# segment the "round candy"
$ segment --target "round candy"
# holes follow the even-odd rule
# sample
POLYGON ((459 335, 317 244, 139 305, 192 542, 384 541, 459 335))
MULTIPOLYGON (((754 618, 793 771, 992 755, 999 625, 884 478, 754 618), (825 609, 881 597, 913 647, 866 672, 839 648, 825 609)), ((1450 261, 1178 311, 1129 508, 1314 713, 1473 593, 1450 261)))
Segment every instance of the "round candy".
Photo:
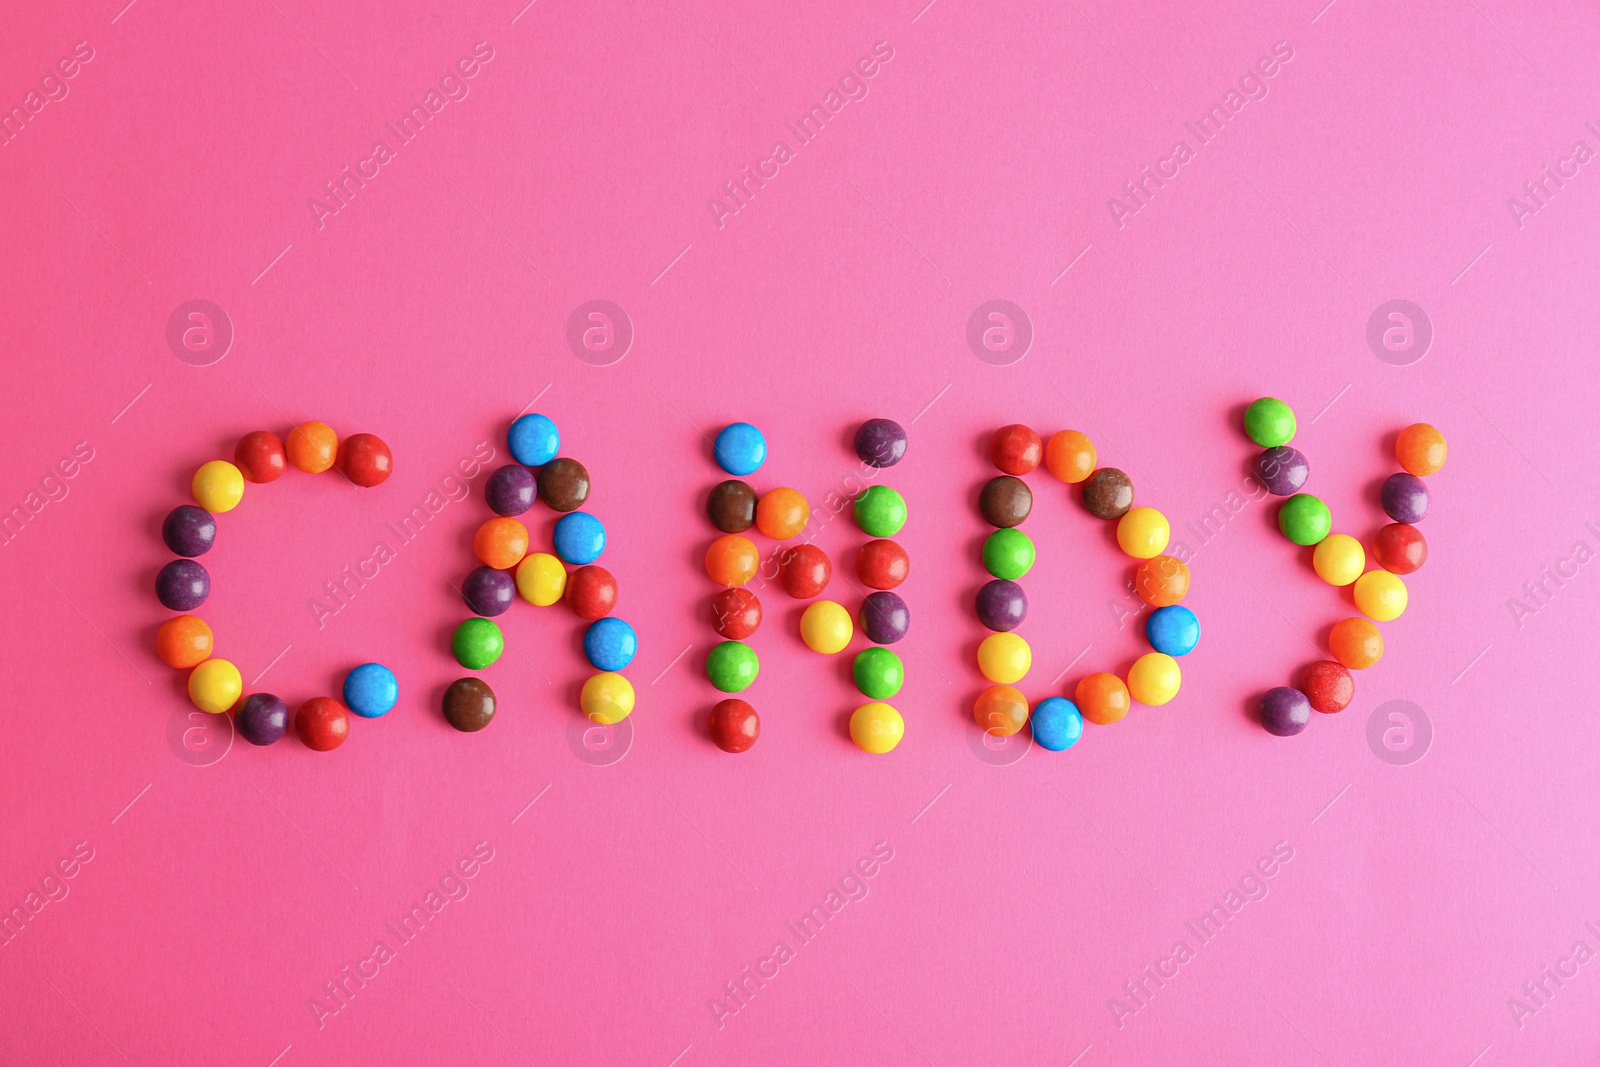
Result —
POLYGON ((713 527, 725 533, 742 533, 754 525, 758 501, 756 492, 749 484, 737 479, 729 479, 718 484, 710 492, 707 503, 707 512, 713 527))
POLYGON ((583 642, 584 653, 591 665, 601 672, 616 672, 625 669, 635 657, 637 652, 637 636, 631 625, 621 618, 607 617, 591 623, 585 631, 583 642))
POLYGON ((213 633, 208 625, 198 617, 185 614, 169 619, 157 630, 156 645, 159 658, 170 667, 181 669, 193 668, 211 657, 214 645, 213 633))
POLYGON ((393 671, 381 664, 373 662, 360 665, 347 674, 342 691, 344 703, 352 713, 365 718, 375 718, 383 716, 395 706, 399 695, 398 681, 393 671))
POLYGON ((1254 462, 1254 471, 1259 481, 1268 492, 1277 496, 1288 496, 1300 490, 1309 478, 1309 464, 1305 456, 1295 448, 1284 445, 1268 449, 1259 454, 1254 462))
POLYGON ((482 670, 493 664, 504 651, 504 638, 499 626, 488 618, 470 618, 463 621, 453 633, 451 645, 453 654, 460 666, 473 670, 482 670))
POLYGON ((553 510, 562 513, 574 511, 583 505, 589 497, 591 489, 590 477, 584 465, 572 458, 561 457, 544 464, 539 471, 537 478, 537 490, 539 498, 553 510))
POLYGON ((905 580, 909 572, 909 557, 905 550, 894 541, 886 539, 875 539, 868 542, 859 549, 856 559, 856 573, 861 582, 869 588, 886 590, 895 588, 905 580))
POLYGON ((188 612, 200 606, 208 599, 211 586, 209 575, 205 568, 197 562, 187 558, 173 560, 163 567, 156 577, 156 594, 161 604, 171 610, 188 612))
POLYGON ((909 630, 909 609, 905 601, 896 592, 878 591, 865 596, 861 611, 861 623, 863 631, 869 640, 877 644, 893 644, 904 638, 909 630))
POLYGON ((234 462, 246 479, 252 482, 264 484, 274 481, 284 473, 287 463, 284 445, 278 435, 269 431, 254 431, 243 435, 236 446, 234 462))
POLYGON ((1302 731, 1309 722, 1311 705, 1305 694, 1291 687, 1281 686, 1269 690, 1262 698, 1259 705, 1259 713, 1262 724, 1269 732, 1279 736, 1292 736, 1302 731))
POLYGON ((1023 587, 1016 582, 1004 579, 995 579, 981 587, 976 597, 976 609, 979 620, 986 628, 995 631, 1008 632, 1013 630, 1025 620, 1028 608, 1028 601, 1023 587))
POLYGON ((713 742, 725 753, 744 753, 755 744, 760 734, 760 720, 755 710, 749 703, 737 698, 727 698, 714 705, 710 714, 708 728, 713 742))
POLYGON ((993 736, 1011 736, 1019 732, 1029 719, 1028 701, 1020 691, 1010 685, 998 684, 986 688, 979 695, 975 702, 973 711, 975 720, 980 729, 993 736))
POLYGON ((1424 482, 1415 475, 1407 473, 1395 473, 1387 478, 1382 485, 1381 496, 1383 509, 1390 518, 1399 523, 1415 524, 1425 517, 1430 503, 1430 494, 1424 482))
POLYGON ((1030 570, 1035 560, 1035 548, 1030 538, 1017 528, 995 530, 985 541, 982 550, 983 564, 992 577, 1010 580, 1021 578, 1030 570))
POLYGON ((1435 474, 1444 466, 1447 456, 1447 444, 1443 434, 1435 427, 1426 423, 1411 424, 1400 432, 1396 440, 1396 457, 1402 467, 1412 475, 1425 476, 1435 474))
POLYGON ((990 681, 999 684, 1012 684, 1024 678, 1031 667, 1032 659, 1030 646, 1020 635, 1006 632, 997 632, 989 635, 980 644, 977 655, 980 672, 990 681))
POLYGON ((518 417, 510 426, 507 438, 509 451, 517 462, 528 467, 541 467, 557 457, 560 442, 559 431, 553 420, 540 413, 530 413, 518 417))
POLYGON ((804 530, 810 514, 809 504, 801 493, 791 488, 781 487, 772 490, 760 498, 756 512, 756 526, 763 534, 774 540, 786 540, 794 537, 804 530))
POLYGON ((895 465, 904 457, 908 442, 908 434, 897 422, 882 418, 874 418, 866 421, 858 429, 854 438, 854 449, 859 458, 871 467, 884 468, 895 465))
POLYGON ((1360 577, 1366 565, 1365 551, 1358 540, 1346 534, 1330 534, 1317 543, 1313 551, 1312 561, 1314 570, 1328 584, 1339 587, 1350 585, 1360 577))
POLYGON ((240 470, 233 464, 223 460, 212 460, 202 465, 193 476, 191 488, 195 501, 205 510, 215 513, 229 512, 241 502, 244 489, 244 479, 240 470))
POLYGON ((1339 663, 1352 670, 1366 669, 1379 662, 1383 653, 1383 640, 1377 627, 1366 619, 1352 616, 1333 625, 1329 635, 1330 651, 1339 663))
POLYGON ((1147 706, 1162 706, 1175 697, 1181 685, 1181 669, 1174 657, 1155 651, 1141 655, 1130 668, 1126 685, 1132 699, 1147 706))
POLYGON ((1291 408, 1282 401, 1271 397, 1263 397, 1250 404, 1245 413, 1244 420, 1245 430, 1250 439, 1263 448, 1272 448, 1288 444, 1294 436, 1297 428, 1296 418, 1291 408))
POLYGON ((808 599, 819 595, 826 587, 831 579, 832 569, 828 556, 821 548, 813 544, 803 544, 782 551, 779 556, 779 580, 788 595, 796 599, 808 599))
POLYGON ((198 665, 191 671, 187 684, 188 693, 193 704, 202 711, 214 714, 224 713, 237 703, 242 693, 242 679, 238 669, 231 661, 211 657, 198 665))
POLYGON ((1097 469, 1083 482, 1082 505, 1093 516, 1107 520, 1119 519, 1133 506, 1134 490, 1131 480, 1124 472, 1116 468, 1105 467, 1097 469))
POLYGON ((1189 591, 1191 578, 1189 569, 1183 561, 1173 556, 1160 555, 1140 563, 1135 570, 1135 591, 1151 607, 1165 607, 1180 604, 1189 591))
POLYGON ((606 617, 614 610, 618 596, 618 586, 616 580, 608 570, 595 564, 578 568, 572 573, 567 583, 566 598, 570 607, 579 618, 592 621, 606 617))
POLYGON ((1078 682, 1075 691, 1075 701, 1085 719, 1098 725, 1107 725, 1117 722, 1126 716, 1131 707, 1131 697, 1127 686, 1116 675, 1105 672, 1098 672, 1087 676, 1078 682))
POLYGON ((387 480, 392 473, 392 454, 387 444, 376 435, 365 433, 356 433, 340 443, 338 455, 341 470, 352 483, 361 487, 373 487, 387 480))
POLYGON ((635 709, 636 693, 630 681, 619 673, 603 672, 590 677, 585 683, 580 694, 580 710, 592 721, 601 725, 612 725, 627 717, 635 709))
POLYGON ((484 487, 484 496, 489 507, 500 516, 514 517, 522 514, 530 509, 537 496, 537 480, 532 471, 518 463, 503 465, 491 474, 484 487))
POLYGON ((1402 578, 1386 570, 1376 569, 1363 574, 1355 581, 1354 596, 1357 607, 1363 614, 1378 622, 1392 621, 1402 615, 1408 603, 1408 593, 1402 578))
POLYGON ((606 532, 600 520, 591 514, 583 511, 574 511, 565 515, 555 523, 552 538, 555 554, 567 563, 577 566, 590 564, 600 557, 606 545, 606 532))
POLYGON ((756 594, 745 588, 730 588, 717 593, 711 600, 712 625, 717 634, 725 639, 734 640, 745 640, 758 629, 762 619, 762 606, 756 594))
POLYGON ((1053 696, 1040 701, 1032 710, 1029 720, 1033 741, 1042 748, 1051 751, 1062 751, 1073 746, 1083 735, 1083 717, 1075 704, 1065 698, 1053 696))
POLYGON ((567 580, 566 568, 556 556, 542 552, 534 552, 527 555, 517 566, 515 577, 517 589, 522 598, 537 606, 551 606, 562 598, 567 580))
POLYGON ((285 702, 271 693, 255 693, 246 698, 235 711, 233 723, 236 730, 247 742, 259 746, 269 745, 281 739, 288 730, 288 710, 285 702))
POLYGON ((748 423, 738 422, 726 426, 717 436, 714 446, 715 461, 727 473, 741 477, 754 473, 762 466, 766 457, 766 442, 760 430, 748 423))
POLYGON ((870 754, 882 754, 891 752, 904 737, 904 720, 898 711, 886 703, 875 701, 861 705, 852 713, 849 724, 851 738, 858 748, 870 754))
POLYGON ((805 644, 814 651, 825 654, 835 654, 847 647, 853 635, 853 625, 849 612, 837 602, 824 600, 814 602, 806 608, 801 617, 801 635, 805 644))
POLYGON ((986 522, 998 528, 1009 528, 1018 526, 1029 516, 1033 502, 1033 496, 1027 484, 1019 478, 1009 475, 1000 475, 989 480, 981 490, 978 504, 980 513, 986 522))
POLYGON ((1043 460, 1044 449, 1038 434, 1029 427, 1017 423, 999 428, 992 436, 990 443, 990 457, 995 466, 1004 473, 1012 475, 1025 475, 1035 470, 1043 460))
POLYGON ((904 680, 904 667, 899 655, 886 648, 875 647, 862 650, 855 657, 852 668, 853 679, 859 691, 864 695, 875 700, 886 700, 894 697, 902 687, 904 680))
POLYGON ((887 486, 879 485, 868 488, 856 498, 853 505, 853 516, 859 528, 871 537, 888 538, 899 532, 907 520, 907 507, 904 499, 899 492, 887 486))
POLYGON ((461 587, 463 598, 469 609, 478 615, 488 617, 499 616, 509 609, 517 592, 517 583, 510 572, 487 566, 480 566, 468 574, 461 587))
POLYGON ((1052 436, 1045 447, 1045 463, 1048 470, 1057 478, 1069 484, 1079 483, 1088 478, 1095 468, 1097 456, 1093 443, 1086 435, 1074 430, 1062 430, 1052 436))
POLYGON ((516 566, 526 555, 529 545, 529 536, 526 528, 518 519, 507 517, 497 517, 486 520, 479 528, 474 536, 474 554, 484 565, 499 569, 509 569, 516 566))
POLYGON ((217 527, 214 516, 203 508, 185 504, 173 509, 163 521, 162 536, 167 547, 177 555, 185 557, 198 557, 211 549, 215 542, 217 527))
POLYGON ((1337 713, 1349 705, 1354 695, 1353 678, 1348 670, 1337 662, 1325 660, 1310 664, 1305 670, 1300 689, 1306 695, 1312 708, 1320 713, 1337 713))
POLYGON ((487 726, 494 716, 496 708, 496 698, 491 688, 478 677, 464 677, 452 683, 445 692, 442 701, 443 716, 452 727, 461 732, 476 732, 487 726))
POLYGON ((705 564, 708 576, 719 585, 730 586, 742 586, 755 576, 759 563, 759 552, 753 541, 739 534, 726 534, 715 539, 707 549, 705 564))
POLYGON ((1186 655, 1197 646, 1200 635, 1200 625, 1193 611, 1180 605, 1169 605, 1152 611, 1146 622, 1146 636, 1153 649, 1168 656, 1179 657, 1186 655))
POLYGON ((1331 516, 1325 503, 1315 496, 1307 493, 1298 493, 1285 500, 1280 506, 1278 514, 1278 525, 1283 535, 1295 544, 1306 546, 1316 545, 1329 534, 1331 527, 1331 516))
POLYGON ((1412 573, 1421 568, 1427 557, 1427 544, 1420 531, 1413 525, 1401 523, 1394 523, 1381 527, 1373 542, 1373 557, 1379 565, 1392 573, 1402 575, 1412 573))
POLYGON ((1156 509, 1147 507, 1133 507, 1118 520, 1116 534, 1119 545, 1126 554, 1136 559, 1151 559, 1164 551, 1170 539, 1170 524, 1164 515, 1156 509))
POLYGON ((754 650, 742 642, 730 640, 717 644, 709 651, 706 661, 707 677, 713 686, 723 692, 739 692, 747 688, 755 681, 759 671, 759 660, 754 650))
POLYGON ((337 453, 338 438, 334 430, 326 424, 318 421, 308 421, 293 428, 289 433, 286 444, 287 459, 295 468, 307 473, 320 473, 329 469, 334 465, 337 453))

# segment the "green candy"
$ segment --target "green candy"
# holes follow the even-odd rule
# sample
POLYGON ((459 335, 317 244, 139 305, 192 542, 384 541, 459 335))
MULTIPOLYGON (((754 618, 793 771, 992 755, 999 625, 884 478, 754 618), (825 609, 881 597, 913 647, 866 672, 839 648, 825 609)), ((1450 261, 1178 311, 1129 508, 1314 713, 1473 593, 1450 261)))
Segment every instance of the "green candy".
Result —
POLYGON ((493 664, 504 651, 504 638, 498 625, 488 618, 474 617, 463 621, 455 630, 451 643, 452 651, 457 661, 462 667, 472 670, 481 670, 493 664))
POLYGON ((854 518, 859 528, 870 536, 878 538, 893 537, 905 525, 907 518, 907 507, 904 499, 899 492, 887 486, 878 485, 868 488, 855 499, 853 507, 854 518))
POLYGON ((758 657, 751 647, 739 641, 724 641, 714 646, 707 655, 706 664, 707 677, 715 688, 723 692, 736 693, 748 688, 756 679, 759 669, 758 657))
POLYGON ((853 678, 860 692, 873 700, 886 700, 895 696, 902 687, 904 680, 904 668, 900 657, 890 649, 879 647, 872 647, 863 650, 856 655, 853 664, 853 678))
POLYGON ((1331 529, 1331 516, 1326 504, 1313 494, 1300 493, 1287 498, 1280 507, 1278 518, 1279 527, 1284 536, 1297 545, 1314 546, 1327 537, 1331 529))
POLYGON ((1263 448, 1270 448, 1288 444, 1294 437, 1297 427, 1296 418, 1291 408, 1281 400, 1270 397, 1263 397, 1250 404, 1244 416, 1245 430, 1250 439, 1263 448))
POLYGON ((1018 528, 997 529, 985 540, 982 552, 984 566, 994 578, 1015 580, 1024 576, 1031 568, 1035 560, 1035 548, 1030 538, 1018 528))

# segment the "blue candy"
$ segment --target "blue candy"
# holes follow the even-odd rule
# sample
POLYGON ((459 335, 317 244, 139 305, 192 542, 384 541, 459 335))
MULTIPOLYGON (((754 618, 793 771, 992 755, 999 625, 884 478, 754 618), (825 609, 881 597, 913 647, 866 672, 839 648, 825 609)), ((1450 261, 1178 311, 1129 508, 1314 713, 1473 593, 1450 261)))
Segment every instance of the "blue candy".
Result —
POLYGON ((585 656, 596 670, 614 672, 626 668, 633 660, 637 651, 637 637, 631 625, 618 617, 608 616, 591 624, 585 632, 583 642, 585 656))
POLYGON ((1081 738, 1083 731, 1083 718, 1075 703, 1062 697, 1049 697, 1039 702, 1034 708, 1029 719, 1033 740, 1042 748, 1052 751, 1061 751, 1071 747, 1081 738))
POLYGON ((766 442, 760 430, 748 423, 739 422, 728 425, 717 436, 714 448, 716 462, 727 473, 737 476, 745 476, 753 473, 761 467, 766 457, 766 442))
POLYGON ((343 686, 343 700, 351 712, 361 717, 374 718, 382 716, 393 708, 398 698, 398 683, 395 674, 387 667, 378 663, 366 663, 355 668, 348 673, 343 686))
POLYGON ((544 414, 531 413, 522 416, 514 421, 508 433, 508 447, 514 458, 524 466, 537 467, 546 464, 557 456, 559 448, 559 432, 554 422, 544 414))
POLYGON ((1147 638, 1155 651, 1174 657, 1184 656, 1195 648, 1200 638, 1200 625, 1194 613, 1185 606, 1173 605, 1156 609, 1148 618, 1146 630, 1147 638))
POLYGON ((606 545, 606 534, 603 524, 593 515, 580 511, 574 511, 557 520, 553 533, 553 543, 556 554, 567 563, 580 566, 592 563, 600 557, 606 545))

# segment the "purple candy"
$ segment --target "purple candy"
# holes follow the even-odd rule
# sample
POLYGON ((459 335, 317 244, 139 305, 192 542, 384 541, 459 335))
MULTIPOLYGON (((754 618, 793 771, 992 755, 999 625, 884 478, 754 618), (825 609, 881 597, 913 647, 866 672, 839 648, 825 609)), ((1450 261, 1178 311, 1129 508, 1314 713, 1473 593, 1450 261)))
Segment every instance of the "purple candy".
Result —
POLYGON ((861 611, 861 625, 868 639, 878 644, 893 644, 906 636, 909 628, 909 610, 904 600, 895 592, 879 591, 866 596, 861 611))
POLYGON ((866 421, 858 429, 854 438, 854 449, 861 460, 870 466, 884 468, 897 464, 905 455, 908 439, 906 431, 898 423, 888 419, 874 418, 866 421))
POLYGON ((1430 501, 1430 495, 1422 478, 1404 472, 1391 475, 1383 484, 1381 492, 1383 510, 1396 522, 1413 524, 1419 521, 1426 515, 1430 501))
POLYGON ((491 509, 500 515, 514 517, 530 509, 536 498, 537 481, 532 471, 520 464, 512 463, 498 468, 489 478, 484 488, 485 498, 491 509))
POLYGON ((203 566, 191 559, 184 558, 171 561, 159 573, 156 580, 156 590, 159 601, 167 608, 176 611, 189 611, 199 607, 208 599, 211 586, 209 575, 203 566))
POLYGON ((976 607, 980 622, 991 631, 1011 631, 1021 624, 1027 615, 1028 605, 1027 598, 1022 586, 1012 580, 996 579, 985 584, 978 593, 976 607))
POLYGON ((262 746, 272 744, 284 736, 288 725, 288 710, 285 702, 271 693, 255 693, 247 697, 234 713, 234 728, 244 739, 252 744, 262 746))
POLYGON ((1259 708, 1262 725, 1270 732, 1278 736, 1292 736, 1302 731, 1309 722, 1312 708, 1309 700, 1303 692, 1291 687, 1277 687, 1268 691, 1261 700, 1259 708))
POLYGON ((211 513, 195 505, 180 505, 169 513, 162 525, 162 537, 168 548, 177 555, 185 557, 198 557, 213 547, 217 531, 215 519, 211 513))
POLYGON ((462 586, 462 592, 466 603, 473 612, 481 616, 492 617, 500 615, 509 609, 516 594, 515 580, 510 572, 481 565, 468 575, 462 586))
POLYGON ((1254 461, 1255 474, 1270 494, 1278 496, 1289 496, 1299 491, 1309 478, 1309 464, 1305 456, 1295 448, 1286 445, 1266 449, 1254 461))

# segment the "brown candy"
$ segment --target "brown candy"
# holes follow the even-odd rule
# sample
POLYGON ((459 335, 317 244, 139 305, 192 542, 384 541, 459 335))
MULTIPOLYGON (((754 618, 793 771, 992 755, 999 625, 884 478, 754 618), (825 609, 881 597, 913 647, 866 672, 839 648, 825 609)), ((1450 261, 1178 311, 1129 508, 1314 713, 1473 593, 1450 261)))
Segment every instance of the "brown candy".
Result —
POLYGON ((1091 514, 1102 519, 1113 520, 1118 519, 1132 507, 1134 500, 1134 490, 1130 478, 1121 470, 1107 467, 1097 469, 1083 482, 1082 499, 1084 508, 1091 514))
POLYGON ((1008 474, 991 478, 984 486, 979 497, 979 509, 985 521, 998 528, 1009 528, 1018 526, 1029 516, 1033 501, 1031 490, 1022 479, 1008 474))
POLYGON ((749 484, 737 479, 730 479, 720 483, 712 489, 707 502, 707 512, 711 522, 720 531, 726 533, 741 533, 754 525, 757 505, 757 493, 749 484))
POLYGON ((496 699, 492 689, 485 683, 476 677, 464 677, 452 683, 445 692, 442 703, 444 717, 455 729, 465 732, 475 732, 487 726, 494 715, 496 707, 496 699))
POLYGON ((590 477, 585 467, 579 461, 561 456, 544 465, 538 473, 537 488, 539 498, 555 511, 564 513, 573 511, 584 505, 590 494, 590 477))

